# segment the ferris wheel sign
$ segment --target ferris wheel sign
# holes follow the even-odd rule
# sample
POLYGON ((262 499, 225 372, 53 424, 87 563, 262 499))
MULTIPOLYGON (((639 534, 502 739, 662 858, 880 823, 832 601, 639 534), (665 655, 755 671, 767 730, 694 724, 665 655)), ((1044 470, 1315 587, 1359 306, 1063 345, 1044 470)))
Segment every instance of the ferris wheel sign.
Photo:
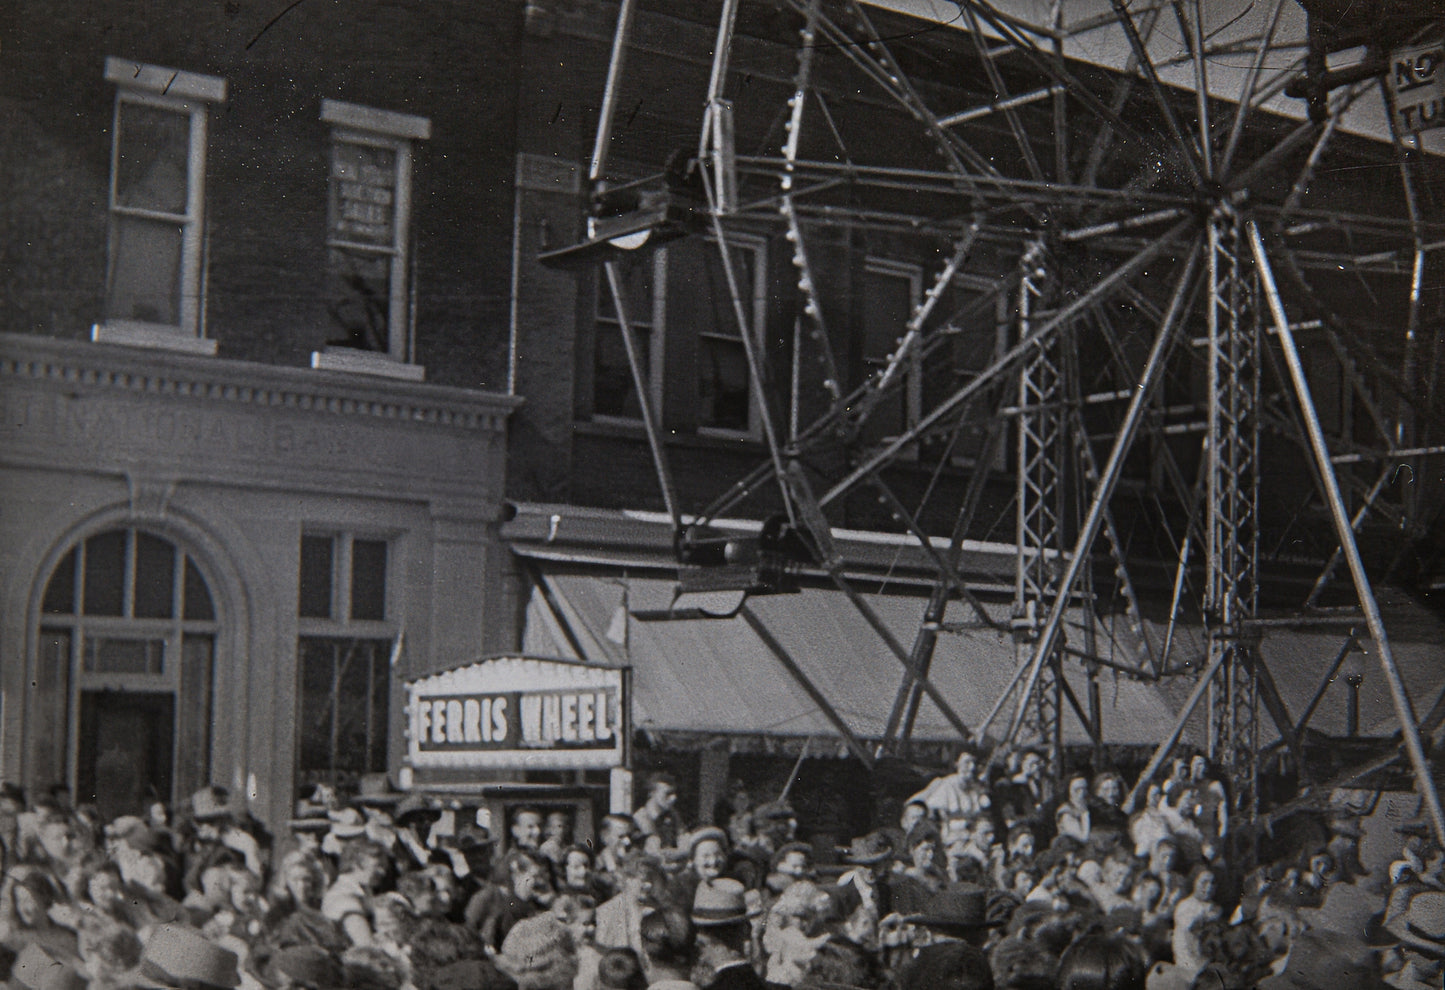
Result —
POLYGON ((1391 53, 1388 77, 1396 128, 1401 136, 1416 134, 1429 129, 1445 126, 1445 39, 1431 43, 1399 49, 1391 53))

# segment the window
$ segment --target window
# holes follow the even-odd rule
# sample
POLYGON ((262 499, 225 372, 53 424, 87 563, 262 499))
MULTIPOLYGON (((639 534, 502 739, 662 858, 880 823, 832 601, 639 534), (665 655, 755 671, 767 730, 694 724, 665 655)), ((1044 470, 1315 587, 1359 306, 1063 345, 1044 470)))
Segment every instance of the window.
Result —
MULTIPOLYGON (((695 327, 697 336, 696 367, 697 424, 700 431, 761 436, 754 409, 745 347, 717 241, 709 236, 696 253, 679 254, 677 276, 684 285, 695 286, 698 291, 686 313, 669 314, 670 322, 695 327)), ((766 257, 763 240, 733 234, 727 242, 740 299, 754 340, 761 340, 766 320, 766 257)))
POLYGON ((388 544, 385 540, 360 538, 349 535, 307 535, 301 539, 298 604, 298 615, 303 618, 330 619, 342 622, 381 621, 386 620, 386 603, 388 544))
POLYGON ((302 536, 300 546, 298 609, 302 634, 298 642, 297 775, 301 783, 327 782, 339 785, 353 782, 361 774, 386 770, 391 663, 400 645, 386 619, 390 545, 386 540, 341 533, 309 533, 302 536))
POLYGON ((137 813, 147 800, 173 801, 210 780, 210 729, 217 612, 207 584, 193 558, 167 539, 130 527, 93 534, 66 553, 50 575, 42 595, 37 666, 28 696, 27 762, 32 779, 72 781, 78 801, 96 802, 105 818, 137 813))
MULTIPOLYGON (((616 262, 619 269, 626 313, 634 338, 654 411, 661 410, 662 368, 662 334, 656 331, 661 326, 665 297, 663 287, 667 270, 667 249, 646 252, 636 258, 616 262)), ((605 269, 599 267, 597 274, 593 360, 593 419, 641 420, 641 411, 632 378, 611 290, 605 269)))
POLYGON ((204 339, 203 296, 204 182, 209 104, 225 100, 226 80, 111 57, 105 61, 105 78, 117 87, 113 117, 108 256, 103 323, 93 327, 92 339, 215 354, 215 343, 204 339))
MULTIPOLYGON (((885 368, 906 332, 907 324, 922 299, 922 271, 917 265, 870 257, 866 262, 863 307, 863 371, 866 376, 876 375, 885 368)), ((914 348, 900 372, 901 384, 875 406, 864 425, 862 436, 865 442, 878 443, 899 435, 919 420, 922 409, 922 365, 914 348)))
POLYGON ((353 782, 365 773, 387 770, 387 733, 390 689, 389 664, 392 641, 360 638, 302 636, 298 651, 299 682, 297 759, 299 784, 325 782, 337 785, 353 782))
POLYGON ((313 354, 312 367, 369 372, 419 380, 423 374, 414 364, 408 301, 408 257, 413 151, 413 141, 431 137, 428 119, 328 99, 322 101, 321 119, 332 126, 328 163, 328 223, 326 237, 327 307, 332 335, 326 351, 313 354))

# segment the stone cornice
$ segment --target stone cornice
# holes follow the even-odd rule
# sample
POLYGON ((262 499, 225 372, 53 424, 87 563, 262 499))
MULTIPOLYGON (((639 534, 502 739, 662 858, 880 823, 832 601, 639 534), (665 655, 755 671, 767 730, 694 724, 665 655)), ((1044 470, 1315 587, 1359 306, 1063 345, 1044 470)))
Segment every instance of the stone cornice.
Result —
POLYGON ((334 414, 423 423, 465 430, 504 433, 507 416, 522 402, 519 398, 490 392, 307 369, 149 351, 127 347, 0 332, 0 380, 14 378, 67 383, 87 387, 334 414))

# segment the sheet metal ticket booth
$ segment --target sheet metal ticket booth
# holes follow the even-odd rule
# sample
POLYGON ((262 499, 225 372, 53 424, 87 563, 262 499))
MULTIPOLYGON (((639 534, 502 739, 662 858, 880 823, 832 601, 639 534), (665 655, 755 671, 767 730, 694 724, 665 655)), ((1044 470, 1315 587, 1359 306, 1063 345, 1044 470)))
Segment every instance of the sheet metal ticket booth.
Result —
POLYGON ((439 807, 450 813, 458 834, 479 826, 487 828, 503 850, 511 843, 510 827, 518 808, 568 815, 573 842, 592 841, 598 814, 630 798, 630 669, 524 656, 498 656, 406 682, 406 752, 398 781, 404 789, 433 796, 439 807), (528 782, 531 774, 609 770, 609 785, 528 782))

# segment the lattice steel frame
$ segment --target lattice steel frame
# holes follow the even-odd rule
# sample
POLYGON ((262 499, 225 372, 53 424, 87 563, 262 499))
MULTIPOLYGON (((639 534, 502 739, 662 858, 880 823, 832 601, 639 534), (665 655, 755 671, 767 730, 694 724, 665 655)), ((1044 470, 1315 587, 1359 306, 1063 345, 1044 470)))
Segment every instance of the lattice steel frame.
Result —
MULTIPOLYGON (((965 739, 985 732, 1011 697, 1016 703, 1006 740, 1027 720, 1058 745, 1064 609, 1082 583, 1095 540, 1104 533, 1149 664, 1131 673, 1146 679, 1170 673, 1170 634, 1157 652, 1142 630, 1123 551, 1108 511, 1124 458, 1140 428, 1159 436, 1170 431, 1150 410, 1166 358, 1187 321, 1202 252, 1209 387, 1204 466, 1192 498, 1179 467, 1165 450, 1165 473, 1181 502, 1203 511, 1168 542, 1181 548, 1173 612, 1180 602, 1191 542, 1203 544, 1207 575, 1202 600, 1210 650, 1193 689, 1130 796, 1129 805, 1170 752, 1203 696, 1210 695, 1209 742, 1228 770, 1236 809, 1252 816, 1258 806, 1258 729, 1262 704, 1292 748, 1333 670, 1296 724, 1285 711, 1252 638, 1258 591, 1258 477, 1261 357, 1269 345, 1260 327, 1260 275, 1303 425, 1291 434, 1310 449, 1331 515, 1386 677, 1418 785, 1443 840, 1445 821, 1413 712, 1355 543, 1354 530, 1378 494, 1378 482, 1350 520, 1257 225, 1266 224, 1282 244, 1278 260, 1308 295, 1303 267, 1335 262, 1333 253, 1287 248, 1290 237, 1325 227, 1409 237, 1412 272, 1404 381, 1418 379, 1420 299, 1429 238, 1445 234, 1421 215, 1406 150, 1399 158, 1410 213, 1405 221, 1305 210, 1300 203, 1344 114, 1371 84, 1359 83, 1330 97, 1324 123, 1305 122, 1250 163, 1241 154, 1247 119, 1281 91, 1304 62, 1266 67, 1285 0, 1273 0, 1252 43, 1250 64, 1226 131, 1209 97, 1208 62, 1215 54, 1204 31, 1203 0, 1172 5, 1194 72, 1197 133, 1192 135, 1164 87, 1147 42, 1164 7, 1150 6, 1136 17, 1122 0, 1113 0, 1112 20, 1123 29, 1132 53, 1110 94, 1100 96, 1063 60, 1062 42, 1108 21, 1110 15, 1066 25, 1062 1, 1054 4, 1047 28, 1025 23, 983 0, 959 4, 998 97, 986 105, 942 115, 931 110, 857 0, 784 0, 805 21, 781 159, 735 156, 716 135, 739 0, 723 0, 700 149, 718 244, 728 216, 780 218, 793 248, 802 305, 793 383, 805 340, 812 344, 833 407, 815 423, 802 425, 794 404, 786 451, 768 427, 770 458, 707 506, 697 518, 712 520, 771 478, 820 545, 820 564, 872 624, 905 669, 884 744, 901 728, 905 739, 921 692, 929 694, 965 739), (1132 254, 1084 291, 1044 312, 1033 307, 1042 273, 1031 270, 1037 239, 1020 247, 1018 339, 998 360, 815 497, 798 467, 798 457, 841 430, 855 434, 872 407, 899 382, 904 361, 925 360, 939 342, 923 330, 927 313, 915 311, 885 369, 846 396, 828 346, 805 242, 805 225, 842 215, 836 206, 811 209, 807 197, 845 181, 859 188, 908 188, 960 196, 974 212, 1021 208, 1060 245, 1096 241, 1132 254), (926 535, 881 479, 880 471, 924 435, 959 428, 964 410, 987 395, 1003 407, 1016 400, 1018 569, 1014 605, 1020 660, 1008 687, 979 727, 965 727, 926 676, 947 595, 968 596, 953 567, 979 491, 971 484, 947 555, 932 552, 940 571, 912 651, 899 644, 849 584, 831 547, 824 510, 865 481, 876 485, 928 550, 926 535), (1123 297, 1149 313, 1152 305, 1129 282, 1168 249, 1185 254, 1167 311, 1153 310, 1159 330, 1128 406, 1106 465, 1098 467, 1077 409, 1098 396, 1081 396, 1077 381, 1061 387, 1060 339, 1106 299, 1123 297), (930 134, 943 158, 942 172, 801 161, 798 153, 816 46, 822 42, 843 55, 930 134), (1152 192, 1157 173, 1115 190, 1098 184, 1107 159, 1123 144, 1189 174, 1192 189, 1184 195, 1152 192), (1001 115, 1026 164, 1024 177, 1004 175, 955 128, 990 115, 1001 115), (1282 206, 1244 205, 1249 189, 1313 141, 1309 157, 1282 206), (1049 175, 1016 111, 1048 99, 1057 141, 1049 175), (989 61, 999 51, 1012 52, 1050 81, 1041 89, 1012 95, 989 61), (1089 114, 1096 125, 1081 181, 1072 181, 1066 145, 1070 113, 1089 114), (775 177, 775 192, 751 203, 733 197, 733 168, 775 177), (1121 112, 1141 81, 1158 112, 1158 132, 1142 131, 1121 112), (1062 497, 1071 484, 1084 507, 1071 548, 1065 548, 1062 497), (1071 437, 1079 478, 1064 478, 1071 437), (1201 203, 1211 204, 1207 220, 1196 220, 1201 203)), ((1370 394, 1337 327, 1323 321, 1349 382, 1377 422, 1384 449, 1371 455, 1389 464, 1435 455, 1445 448, 1401 446, 1421 434, 1402 402, 1392 423, 1370 394)), ((634 0, 623 0, 591 177, 600 177, 634 0)), ((645 419, 670 513, 679 519, 655 423, 645 419)), ((858 208, 851 220, 907 229, 921 219, 858 208)), ((1393 255, 1338 256, 1361 271, 1389 270, 1393 255)), ((754 401, 768 405, 759 358, 748 349, 754 401)), ((752 339, 733 278, 734 307, 745 344, 752 339)), ((1433 403, 1441 356, 1437 349, 1425 374, 1433 403)), ((626 311, 616 278, 611 281, 619 315, 626 311)), ((1311 603, 1334 569, 1333 559, 1320 576, 1311 603)), ((650 398, 637 382, 644 410, 650 398)))

